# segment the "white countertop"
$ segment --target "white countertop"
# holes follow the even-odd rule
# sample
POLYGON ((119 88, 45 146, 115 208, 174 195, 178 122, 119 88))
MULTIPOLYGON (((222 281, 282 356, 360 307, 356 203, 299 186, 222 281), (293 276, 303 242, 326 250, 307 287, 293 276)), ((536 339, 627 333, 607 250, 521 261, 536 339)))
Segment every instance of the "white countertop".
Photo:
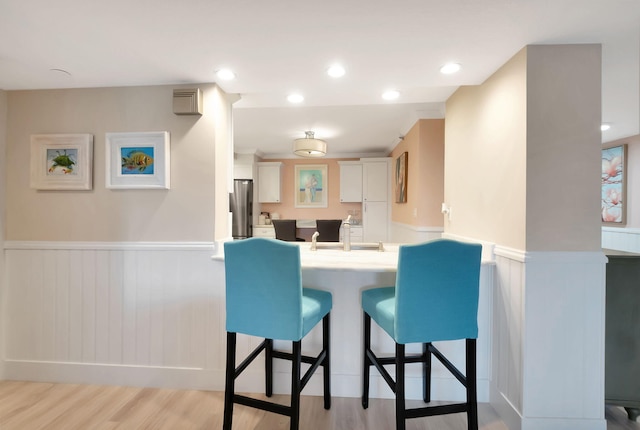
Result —
MULTIPOLYGON (((398 249, 399 244, 384 244, 384 251, 380 252, 377 249, 377 244, 369 244, 371 249, 353 249, 350 251, 343 251, 341 242, 317 242, 317 251, 311 251, 311 242, 288 242, 296 244, 300 247, 301 262, 302 270, 307 269, 348 270, 378 272, 393 272, 397 271, 398 249)), ((224 261, 223 246, 219 246, 219 250, 220 254, 216 254, 211 258, 215 261, 224 261)), ((363 244, 351 243, 352 248, 356 248, 363 244)))
MULTIPOLYGON (((301 263, 302 269, 316 269, 350 271, 383 272, 393 272, 397 271, 398 251, 400 244, 396 243, 384 243, 384 252, 377 251, 377 244, 369 243, 364 244, 352 242, 352 251, 343 251, 341 242, 317 242, 317 251, 311 251, 311 242, 288 242, 300 246, 301 263), (369 249, 356 249, 365 246, 369 249)), ((220 253, 211 257, 215 261, 224 261, 223 246, 218 247, 220 253)), ((495 263, 490 260, 483 260, 482 265, 495 263)))

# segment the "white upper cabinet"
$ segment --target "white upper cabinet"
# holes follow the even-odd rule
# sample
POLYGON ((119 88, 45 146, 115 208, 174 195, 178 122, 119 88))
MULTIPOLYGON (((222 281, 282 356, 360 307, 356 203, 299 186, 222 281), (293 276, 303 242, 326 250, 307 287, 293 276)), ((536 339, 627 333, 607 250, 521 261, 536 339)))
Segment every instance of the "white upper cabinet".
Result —
POLYGON ((282 162, 257 162, 258 176, 258 201, 261 203, 281 203, 281 172, 282 162))
POLYGON ((338 161, 340 168, 340 202, 362 202, 363 178, 363 167, 361 162, 357 161, 338 161))
POLYGON ((363 163, 363 202, 384 202, 388 201, 389 179, 389 161, 385 159, 373 161, 373 160, 362 159, 363 163))

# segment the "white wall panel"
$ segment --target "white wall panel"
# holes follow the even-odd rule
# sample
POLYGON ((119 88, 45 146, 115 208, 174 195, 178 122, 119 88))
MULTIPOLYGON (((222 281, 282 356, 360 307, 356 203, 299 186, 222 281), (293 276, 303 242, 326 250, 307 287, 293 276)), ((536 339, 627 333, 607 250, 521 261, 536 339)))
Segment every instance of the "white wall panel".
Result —
MULTIPOLYGON (((85 249, 49 249, 32 244, 24 249, 14 243, 7 250, 7 298, 8 302, 6 359, 10 361, 26 361, 196 368, 203 368, 208 363, 221 364, 221 360, 207 359, 207 344, 220 341, 220 337, 207 332, 206 323, 215 321, 217 331, 220 327, 216 314, 223 308, 216 302, 223 296, 212 291, 223 289, 223 280, 210 258, 214 251, 213 245, 198 250, 132 249, 103 249, 99 246, 84 245, 85 249)), ((218 344, 208 349, 218 351, 218 344)))
POLYGON ((604 355, 604 255, 596 252, 522 252, 496 246, 497 285, 494 296, 493 323, 493 375, 491 386, 491 403, 511 429, 546 429, 563 428, 568 419, 573 421, 575 429, 603 429, 606 425, 602 412, 604 355))
POLYGON ((630 252, 640 253, 640 229, 609 227, 602 227, 602 246, 603 248, 630 252))
MULTIPOLYGON (((75 383, 114 384, 219 390, 224 388, 225 336, 224 266, 210 257, 215 253, 213 245, 195 247, 134 244, 9 242, 5 244, 7 268, 6 358, 6 377, 12 379, 75 383)), ((333 352, 332 363, 334 396, 359 396, 361 376, 361 332, 360 289, 374 286, 393 285, 396 273, 375 270, 368 272, 314 269, 303 270, 304 285, 326 289, 333 294, 332 334, 333 352)), ((480 401, 488 401, 489 392, 493 279, 493 264, 483 264, 481 274, 478 353, 478 394, 480 401)), ((459 383, 436 364, 433 395, 435 400, 464 399, 464 393, 459 383)), ((239 390, 253 392, 263 391, 263 367, 257 363, 238 383, 239 390)), ((420 367, 411 367, 407 379, 409 398, 418 398, 421 392, 420 367)), ((289 392, 288 365, 276 362, 276 392, 289 392)), ((443 343, 442 349, 451 353, 450 358, 461 367, 465 361, 463 343, 443 343)), ((317 326, 302 344, 306 352, 313 353, 321 343, 321 331, 317 326)), ((259 343, 260 339, 238 336, 238 357, 244 356, 259 343)), ((372 382, 371 397, 390 395, 377 375, 372 382)), ((314 376, 305 392, 309 395, 321 394, 321 378, 314 376)), ((377 338, 383 350, 393 350, 387 335, 377 338)))

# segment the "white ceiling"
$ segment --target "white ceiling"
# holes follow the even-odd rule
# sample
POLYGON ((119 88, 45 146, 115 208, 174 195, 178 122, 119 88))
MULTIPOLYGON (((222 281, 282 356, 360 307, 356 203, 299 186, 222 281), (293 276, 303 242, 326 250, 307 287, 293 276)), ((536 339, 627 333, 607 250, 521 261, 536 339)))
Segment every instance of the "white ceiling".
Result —
POLYGON ((132 0, 0 0, 0 90, 172 84, 215 82, 214 70, 230 66, 238 76, 233 82, 217 82, 226 92, 240 94, 242 99, 235 104, 235 146, 239 152, 257 150, 268 156, 290 155, 292 140, 311 130, 329 143, 329 155, 338 156, 383 153, 393 147, 417 119, 444 117, 444 102, 458 86, 479 84, 527 44, 601 43, 603 47, 603 121, 611 123, 612 129, 603 133, 603 142, 640 133, 640 0, 373 0, 132 0), (326 76, 327 66, 336 61, 346 66, 347 75, 337 80, 326 76), (455 75, 440 75, 439 66, 451 61, 462 63, 463 70, 455 75), (400 100, 385 103, 379 95, 387 88, 399 89, 400 100), (290 106, 285 97, 294 90, 306 96, 302 105, 290 106))

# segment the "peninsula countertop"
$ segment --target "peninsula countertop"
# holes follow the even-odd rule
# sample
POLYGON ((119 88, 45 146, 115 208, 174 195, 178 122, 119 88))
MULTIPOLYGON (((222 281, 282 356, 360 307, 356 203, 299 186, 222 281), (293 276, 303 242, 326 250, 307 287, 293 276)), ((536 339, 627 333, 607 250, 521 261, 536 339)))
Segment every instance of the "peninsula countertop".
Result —
MULTIPOLYGON (((352 251, 343 251, 343 242, 318 242, 316 251, 311 251, 311 242, 289 242, 300 246, 301 263, 302 269, 354 270, 358 271, 363 270, 377 272, 395 272, 397 268, 399 244, 383 244, 383 251, 378 251, 379 243, 351 243, 352 251)), ((213 256, 213 260, 224 261, 224 254, 223 247, 220 247, 220 252, 213 256)))

